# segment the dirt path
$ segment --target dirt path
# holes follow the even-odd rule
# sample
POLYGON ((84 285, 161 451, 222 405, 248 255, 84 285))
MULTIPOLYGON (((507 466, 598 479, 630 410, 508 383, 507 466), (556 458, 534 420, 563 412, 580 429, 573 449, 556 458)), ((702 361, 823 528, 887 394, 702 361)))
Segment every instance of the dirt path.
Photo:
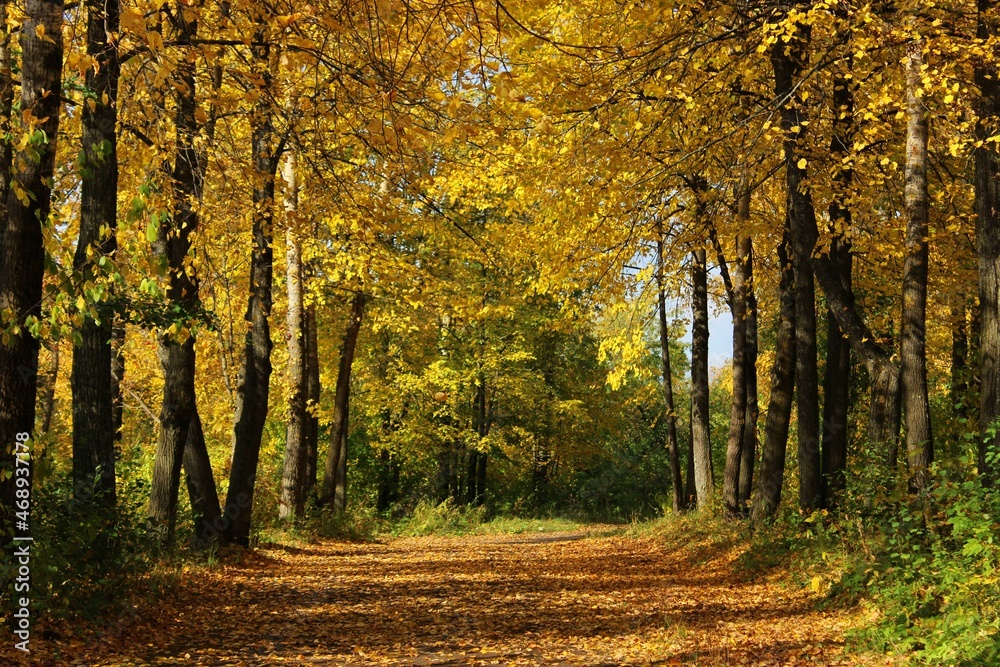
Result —
POLYGON ((720 553, 702 563, 669 550, 655 540, 620 536, 588 536, 571 534, 398 539, 379 544, 324 543, 299 549, 262 549, 241 565, 189 572, 190 581, 151 623, 129 625, 116 640, 88 646, 51 642, 64 651, 57 664, 142 665, 303 665, 859 665, 859 659, 842 655, 841 634, 851 619, 841 612, 813 612, 811 593, 766 583, 747 583, 732 575, 731 554, 720 553))

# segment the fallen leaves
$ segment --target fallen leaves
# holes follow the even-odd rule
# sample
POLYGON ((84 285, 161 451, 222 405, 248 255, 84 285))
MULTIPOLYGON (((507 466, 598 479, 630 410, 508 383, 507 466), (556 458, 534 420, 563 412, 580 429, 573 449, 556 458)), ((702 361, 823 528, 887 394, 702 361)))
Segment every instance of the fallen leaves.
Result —
POLYGON ((887 663, 842 656, 842 633, 856 620, 845 612, 813 610, 811 591, 785 589, 772 582, 747 582, 734 575, 733 553, 720 552, 699 563, 651 538, 568 534, 532 537, 403 538, 375 544, 322 543, 302 548, 263 548, 237 566, 190 570, 176 598, 168 600, 118 636, 70 646, 52 642, 34 648, 35 664, 50 664, 54 650, 80 664, 111 666, 150 665, 410 665, 414 666, 505 665, 874 665, 887 663))

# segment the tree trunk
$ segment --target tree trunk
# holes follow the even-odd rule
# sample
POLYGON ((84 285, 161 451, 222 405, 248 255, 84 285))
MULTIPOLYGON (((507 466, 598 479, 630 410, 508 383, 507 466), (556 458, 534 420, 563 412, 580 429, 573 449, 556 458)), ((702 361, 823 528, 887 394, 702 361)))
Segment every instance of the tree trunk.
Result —
MULTIPOLYGON (((746 415, 742 436, 739 493, 739 506, 744 513, 749 512, 753 483, 753 478, 757 452, 758 438, 757 422, 759 417, 757 360, 758 354, 758 337, 757 304, 753 281, 753 250, 752 239, 748 236, 743 238, 746 245, 739 253, 745 262, 743 269, 746 304, 746 340, 745 359, 746 415)), ((747 196, 747 217, 749 217, 749 196, 747 196)))
POLYGON ((40 431, 40 435, 46 435, 50 430, 55 404, 55 393, 59 370, 60 356, 60 341, 52 341, 49 346, 51 357, 50 366, 44 377, 40 377, 41 382, 39 387, 41 394, 39 401, 41 406, 42 420, 40 431))
POLYGON ((683 507, 686 509, 692 509, 697 507, 697 494, 695 482, 694 454, 693 431, 691 422, 689 418, 689 435, 688 442, 687 459, 685 467, 685 499, 683 507))
POLYGON ((486 495, 487 468, 488 464, 488 454, 484 452, 480 452, 478 459, 478 464, 476 472, 477 485, 478 491, 476 499, 476 505, 481 506, 485 503, 486 495))
POLYGON ((680 468, 676 423, 676 412, 674 404, 672 374, 670 360, 669 333, 667 322, 664 271, 664 243, 662 222, 657 219, 657 250, 656 261, 657 299, 661 362, 661 373, 667 429, 667 444, 671 477, 672 499, 672 508, 675 513, 680 512, 685 505, 683 483, 680 468))
POLYGON ((307 358, 304 331, 302 249, 295 217, 297 212, 298 186, 295 171, 296 167, 295 152, 288 152, 284 168, 284 178, 286 185, 285 205, 287 216, 286 245, 287 298, 286 335, 288 354, 289 414, 286 432, 286 442, 279 508, 279 519, 289 520, 301 517, 304 511, 306 462, 308 456, 306 403, 308 390, 307 383, 307 358))
POLYGON ((206 445, 200 415, 195 411, 189 427, 183 455, 183 467, 187 477, 187 484, 191 506, 195 519, 195 533, 193 542, 196 548, 203 548, 208 546, 219 538, 219 531, 222 527, 220 503, 206 445))
MULTIPOLYGON (((980 439, 978 467, 985 484, 994 484, 996 479, 996 463, 988 454, 990 450, 997 451, 996 436, 1000 418, 1000 154, 996 145, 987 141, 1000 127, 1000 73, 990 59, 985 60, 975 68, 974 79, 980 93, 977 112, 976 138, 982 143, 975 150, 975 185, 976 241, 979 276, 980 325, 979 329, 980 387, 980 439)), ((984 41, 1000 34, 1000 26, 996 18, 996 0, 978 0, 977 37, 984 41)))
MULTIPOLYGON (((28 0, 25 5, 26 17, 20 28, 22 63, 20 74, 21 90, 21 114, 38 120, 35 128, 39 141, 20 150, 12 168, 9 144, 5 139, 0 154, 0 196, 6 195, 6 209, 0 213, 0 308, 14 314, 14 322, 5 322, 0 351, 0 469, 13 473, 15 464, 14 445, 19 433, 33 434, 35 425, 36 379, 40 341, 31 331, 31 322, 40 318, 45 258, 42 229, 49 224, 50 198, 59 124, 61 97, 63 3, 49 0, 28 0)), ((0 48, 0 122, 9 130, 10 94, 9 44, 5 33, 0 48)), ((7 536, 15 500, 15 476, 11 474, 0 482, 0 528, 7 536)), ((4 14, 9 5, 2 3, 4 14)), ((5 20, 0 29, 7 29, 5 20)))
POLYGON ((357 341, 363 318, 366 298, 363 292, 359 290, 354 295, 341 350, 335 396, 333 422, 331 426, 330 449, 326 464, 323 492, 322 497, 324 504, 329 503, 336 512, 343 512, 346 508, 348 415, 351 376, 357 341))
POLYGON ((822 481, 819 433, 819 409, 814 278, 811 259, 816 240, 808 232, 816 227, 815 213, 810 193, 807 188, 807 171, 800 161, 798 143, 807 121, 796 94, 796 80, 804 65, 809 34, 808 26, 798 23, 796 33, 788 43, 778 40, 771 52, 776 98, 781 101, 781 126, 785 137, 783 144, 785 163, 787 206, 791 229, 791 244, 796 300, 796 369, 795 388, 798 420, 799 496, 800 505, 806 512, 822 507, 822 481))
MULTIPOLYGON (((105 259, 113 261, 116 249, 118 178, 117 137, 116 131, 119 64, 115 40, 119 31, 119 4, 117 0, 87 0, 87 53, 95 64, 86 71, 86 85, 94 98, 82 107, 81 199, 80 230, 73 263, 75 273, 84 288, 100 280, 105 259)), ((112 337, 113 315, 111 309, 94 304, 99 314, 98 320, 85 315, 82 326, 76 329, 77 344, 74 349, 71 380, 73 403, 73 476, 76 485, 93 489, 96 502, 107 508, 115 507, 115 442, 112 337)))
POLYGON ((693 313, 691 379, 691 414, 694 475, 698 509, 706 509, 711 507, 714 494, 714 481, 710 438, 709 415, 708 320, 707 276, 706 253, 703 248, 692 251, 692 280, 693 288, 692 307, 693 313))
MULTIPOLYGON (((197 230, 199 219, 195 203, 199 194, 203 177, 195 142, 199 127, 196 117, 195 63, 183 57, 178 63, 175 76, 178 81, 175 117, 176 134, 174 163, 172 174, 173 196, 173 214, 161 223, 154 251, 166 265, 169 275, 166 298, 176 317, 183 324, 199 309, 198 278, 188 271, 186 260, 191 247, 191 237, 197 230)), ((194 379, 195 373, 194 339, 189 336, 183 340, 173 335, 161 333, 158 348, 158 355, 164 374, 163 400, 159 417, 160 425, 154 462, 149 511, 150 521, 160 543, 167 544, 173 541, 183 454, 192 420, 196 412, 194 379)), ((197 20, 184 12, 178 12, 176 22, 179 40, 189 41, 197 36, 197 20)))
POLYGON ((304 478, 304 496, 307 497, 315 491, 317 479, 319 421, 317 411, 320 405, 321 391, 318 352, 317 318, 315 304, 310 303, 305 309, 306 355, 306 370, 307 404, 308 410, 306 426, 306 456, 304 478))
MULTIPOLYGON (((273 56, 263 28, 259 28, 252 48, 254 73, 259 79, 259 95, 250 115, 254 169, 252 228, 252 251, 248 307, 245 318, 250 325, 246 335, 237 391, 233 443, 233 461, 226 501, 226 514, 234 513, 228 534, 230 540, 244 546, 249 544, 256 476, 264 427, 268 410, 272 342, 270 335, 270 318, 272 303, 273 259, 273 212, 276 170, 280 152, 276 146, 269 92, 272 88, 273 56)), ((265 14, 257 19, 265 22, 267 9, 260 9, 265 14)))
POLYGON ((958 421, 968 418, 967 400, 968 382, 967 373, 969 346, 967 327, 967 308, 966 295, 962 293, 956 293, 951 296, 951 332, 952 336, 951 357, 951 376, 950 399, 953 416, 956 422, 955 429, 955 436, 960 435, 965 426, 958 421))
POLYGON ((771 388, 762 449, 761 467, 751 513, 753 523, 758 525, 771 521, 778 507, 782 491, 795 376, 795 310, 794 273, 787 251, 791 230, 786 216, 786 227, 783 239, 777 250, 781 271, 779 288, 780 308, 774 360, 771 371, 771 388))
MULTIPOLYGON (((823 456, 823 497, 826 507, 835 507, 838 495, 845 488, 847 459, 849 394, 851 375, 851 348, 832 311, 828 307, 827 316, 826 367, 824 379, 824 407, 822 452, 823 456)), ((852 255, 848 235, 851 224, 851 212, 847 205, 848 191, 853 180, 853 171, 848 160, 854 136, 854 102, 853 81, 843 72, 836 72, 833 82, 833 133, 830 149, 833 162, 841 166, 834 177, 835 193, 828 210, 831 232, 830 262, 852 307, 854 303, 852 287, 852 255)), ((845 59, 847 71, 851 69, 851 59, 845 59)))
POLYGON ((382 449, 379 454, 379 482, 376 508, 379 513, 387 512, 393 504, 398 501, 398 491, 400 472, 399 464, 387 449, 382 449))
MULTIPOLYGON (((740 253, 745 250, 748 241, 747 237, 738 236, 736 241, 737 249, 737 260, 733 268, 731 301, 730 306, 733 328, 732 379, 732 393, 731 410, 723 484, 723 499, 726 518, 732 519, 740 517, 742 510, 739 499, 740 470, 743 456, 742 447, 744 443, 743 434, 746 421, 747 404, 746 369, 746 279, 744 272, 746 265, 745 259, 740 253)), ((740 197, 740 218, 746 220, 742 213, 748 213, 749 197, 740 197)))
POLYGON ((907 213, 901 327, 901 387, 911 491, 922 491, 926 484, 927 469, 934 458, 926 373, 926 311, 928 268, 928 193, 926 171, 928 136, 928 113, 921 100, 920 88, 923 75, 922 42, 918 40, 909 46, 906 61, 907 89, 907 132, 904 200, 907 213))

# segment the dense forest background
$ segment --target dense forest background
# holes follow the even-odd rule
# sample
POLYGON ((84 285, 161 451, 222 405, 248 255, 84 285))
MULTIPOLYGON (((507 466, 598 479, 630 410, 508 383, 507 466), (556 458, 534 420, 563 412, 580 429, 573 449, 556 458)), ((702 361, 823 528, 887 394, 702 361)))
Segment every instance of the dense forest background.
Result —
MULTIPOLYGON (((552 516, 618 522, 696 511, 699 522, 738 525, 766 551, 843 553, 831 594, 874 597, 884 613, 867 640, 944 664, 997 660, 996 423, 1000 413, 1000 116, 1000 11, 994 2, 788 2, 380 0, 376 2, 32 0, 0 4, 0 328, 0 517, 9 536, 18 536, 29 490, 36 546, 33 603, 67 615, 115 603, 159 559, 255 545, 280 533, 355 536, 433 511, 459 516, 552 516), (732 360, 709 368, 709 320, 724 311, 732 318, 732 360)), ((16 573, 10 541, 3 571, 16 573)))

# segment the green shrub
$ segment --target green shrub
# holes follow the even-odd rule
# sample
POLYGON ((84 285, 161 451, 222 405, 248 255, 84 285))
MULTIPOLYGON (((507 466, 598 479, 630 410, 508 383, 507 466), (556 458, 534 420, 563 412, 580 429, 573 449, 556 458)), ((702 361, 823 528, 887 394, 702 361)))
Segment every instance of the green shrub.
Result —
POLYGON ((483 522, 485 514, 485 507, 471 507, 456 505, 450 498, 437 505, 425 500, 421 500, 414 509, 411 515, 399 523, 394 532, 399 535, 410 536, 418 536, 438 534, 466 534, 472 532, 483 522))

